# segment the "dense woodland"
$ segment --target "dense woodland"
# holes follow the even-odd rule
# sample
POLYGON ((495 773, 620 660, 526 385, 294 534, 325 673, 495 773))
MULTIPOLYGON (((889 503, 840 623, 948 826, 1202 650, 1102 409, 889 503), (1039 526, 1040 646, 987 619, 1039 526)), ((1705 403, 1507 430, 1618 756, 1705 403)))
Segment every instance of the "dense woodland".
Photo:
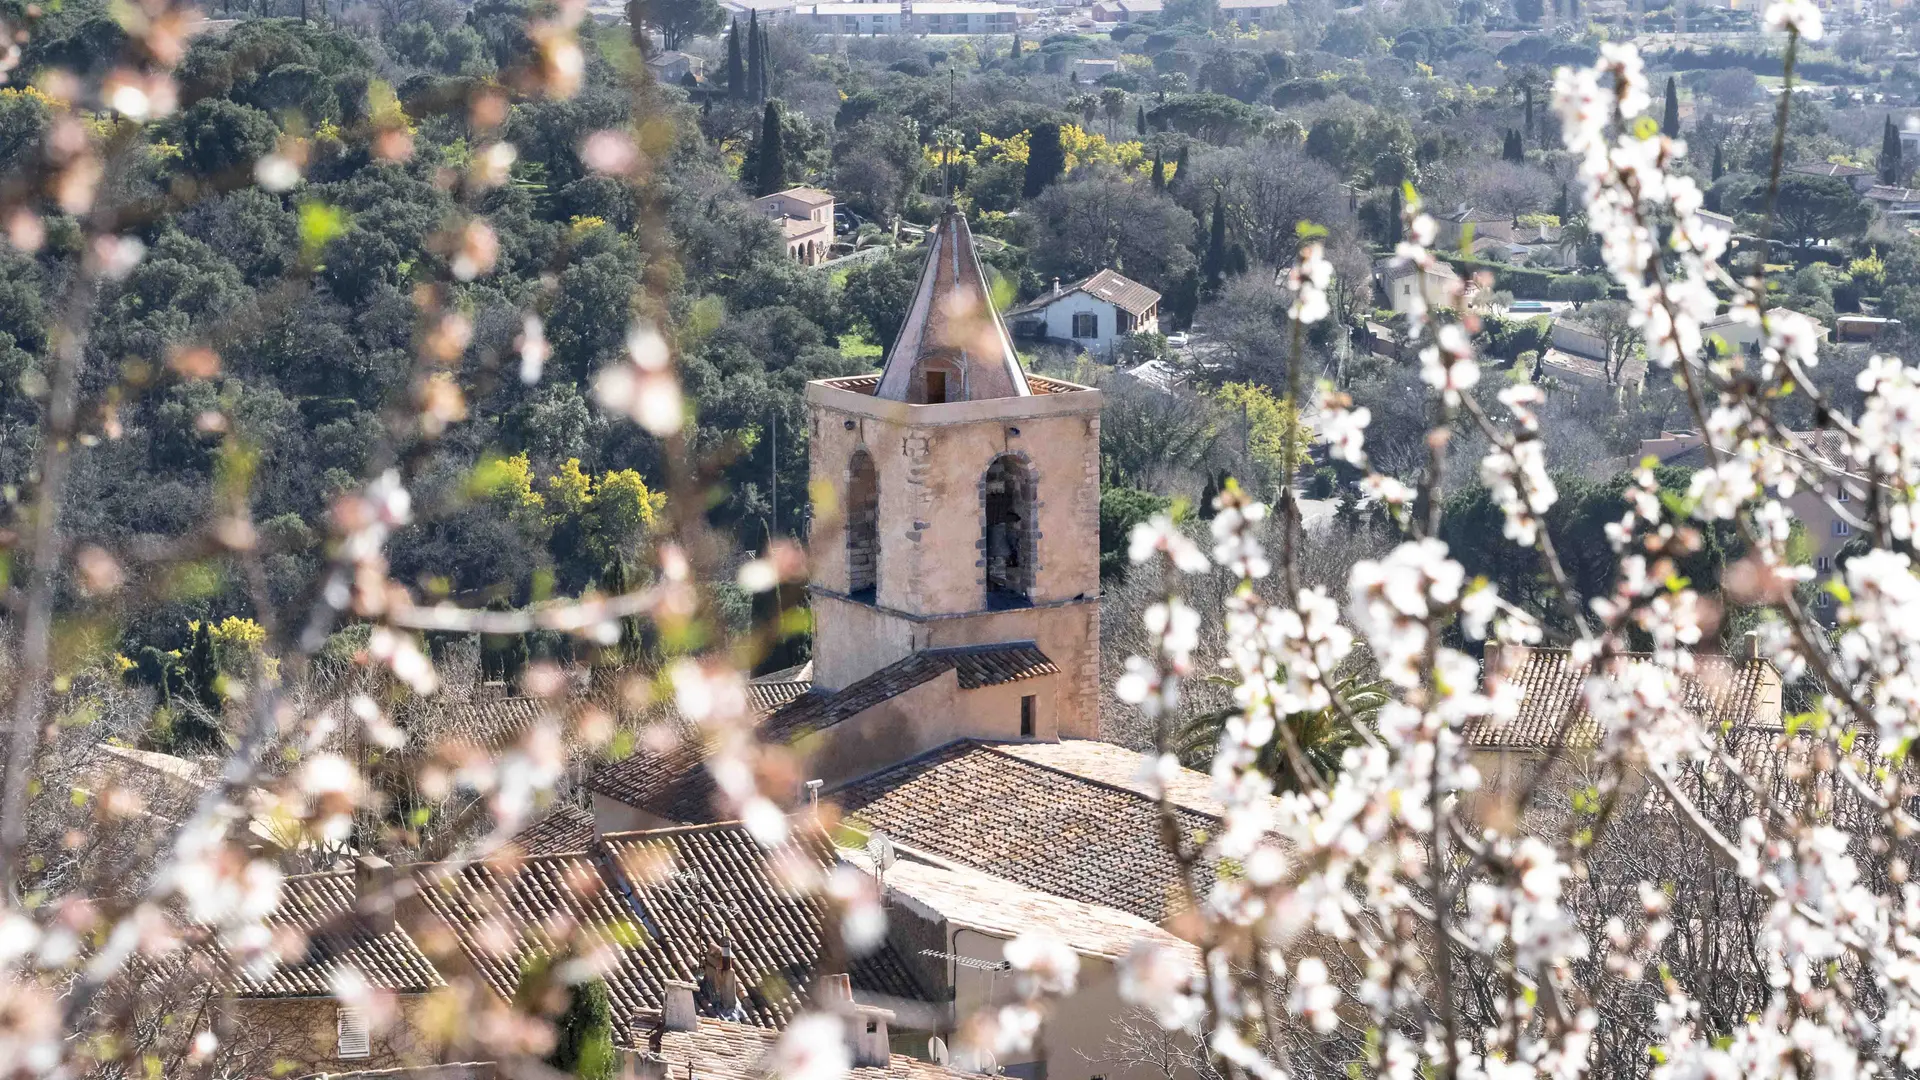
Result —
MULTIPOLYGON (((118 193, 145 255, 94 302, 81 372, 87 435, 65 524, 73 543, 132 553, 192 537, 220 502, 243 492, 260 529, 274 602, 295 604, 322 556, 323 518, 334 496, 391 463, 406 463, 418 516, 391 545, 395 576, 426 596, 504 608, 628 581, 663 498, 659 443, 595 407, 589 382, 642 316, 669 330, 690 398, 695 448, 712 466, 708 514, 746 554, 809 529, 803 383, 875 368, 898 327, 920 261, 911 239, 951 199, 971 214, 1006 305, 1109 266, 1164 293, 1165 330, 1194 328, 1185 354, 1144 333, 1111 363, 1036 344, 1029 366, 1107 387, 1102 546, 1117 577, 1126 527, 1166 505, 1203 506, 1229 475, 1271 497, 1283 477, 1291 375, 1327 381, 1373 412, 1369 448, 1382 471, 1408 476, 1424 464, 1427 416, 1412 362, 1370 355, 1354 328, 1383 319, 1370 270, 1398 239, 1406 184, 1436 212, 1463 205, 1561 229, 1573 256, 1536 265, 1459 257, 1495 298, 1578 299, 1596 325, 1615 324, 1622 359, 1637 348, 1598 267, 1548 102, 1551 66, 1586 59, 1617 24, 1567 11, 1421 0, 1338 11, 1308 0, 1263 30, 1235 26, 1205 0, 1174 0, 1163 16, 1102 33, 986 39, 815 38, 786 24, 729 24, 710 0, 655 0, 629 9, 662 44, 710 57, 712 76, 693 85, 653 86, 625 24, 590 24, 582 87, 569 99, 522 97, 498 76, 526 58, 529 6, 517 0, 275 8, 263 1, 222 10, 181 61, 178 110, 115 145, 118 193), (830 189, 854 218, 840 250, 896 249, 818 269, 794 264, 751 197, 802 182, 830 189), (1276 272, 1296 251, 1304 222, 1324 238, 1336 269, 1335 317, 1295 341, 1276 272), (477 204, 498 241, 481 261, 441 235, 458 210, 449 176, 475 168, 474 149, 499 131, 519 149, 477 204), (642 138, 646 182, 636 186, 587 169, 578 151, 591 133, 628 125, 637 87, 660 107, 642 138), (1118 373, 1156 356, 1189 367, 1189 388, 1162 392, 1118 373), (454 319, 424 324, 416 290, 452 271, 454 319), (404 437, 395 417, 416 406, 439 412, 440 438, 404 437), (551 356, 525 360, 526 308, 540 311, 551 356), (410 380, 407 358, 423 343, 446 367, 425 385, 410 380), (292 154, 302 162, 299 183, 265 183, 261 162, 292 154), (1098 85, 1077 80, 1074 59, 1119 59, 1098 85), (1545 18, 1547 35, 1510 34, 1545 18)), ((1780 302, 1817 317, 1871 310, 1920 329, 1920 243, 1836 179, 1785 177, 1766 270, 1780 302)), ((1667 83, 1665 122, 1689 139, 1708 206, 1755 230, 1764 210, 1777 56, 1738 35, 1714 47, 1652 54, 1667 83)), ((38 243, 0 246, 0 479, 10 500, 30 489, 50 337, 78 256, 76 223, 51 202, 38 243)), ((1895 135, 1916 70, 1849 30, 1800 60, 1816 89, 1795 102, 1785 162, 1859 162, 1897 185, 1911 173, 1895 135)), ((1598 533, 1619 497, 1593 463, 1627 460, 1643 437, 1687 424, 1680 394, 1656 375, 1641 394, 1564 387, 1548 399, 1549 465, 1564 473, 1566 547, 1594 552, 1580 585, 1592 595, 1613 572, 1598 533)), ((243 641, 253 602, 230 568, 217 560, 145 585, 158 598, 98 642, 137 680, 173 692, 187 685, 199 624, 243 641)), ((107 4, 74 0, 39 13, 14 80, 0 92, 0 169, 17 168, 56 135, 36 74, 57 65, 85 73, 123 39, 107 4)), ((1476 330, 1491 376, 1476 391, 1493 414, 1500 385, 1537 376, 1545 322, 1487 316, 1476 330)), ((1331 528, 1393 535, 1344 465, 1304 471, 1306 494, 1338 503, 1331 528)), ((1446 476, 1460 530, 1498 521, 1470 466, 1446 476)), ((1546 612, 1544 581, 1505 579, 1498 540, 1472 565, 1546 612)), ((1844 408, 1862 357, 1834 351, 1820 370, 1844 408)), ((741 595, 720 597, 738 627, 754 616, 741 595)), ((1451 453, 1470 464, 1484 448, 1462 431, 1451 453)), ((557 638, 514 646, 544 656, 570 648, 557 638)))

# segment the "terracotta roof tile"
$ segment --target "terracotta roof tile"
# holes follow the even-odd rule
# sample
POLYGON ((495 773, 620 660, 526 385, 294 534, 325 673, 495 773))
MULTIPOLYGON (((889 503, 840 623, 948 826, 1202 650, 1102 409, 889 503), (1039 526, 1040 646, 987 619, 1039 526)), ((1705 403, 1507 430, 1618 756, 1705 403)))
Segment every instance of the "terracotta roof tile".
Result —
MULTIPOLYGON (((1112 906, 1154 922, 1163 921, 1177 906, 1179 867, 1160 844, 1157 804, 1118 780, 1117 754, 1132 757, 1129 774, 1138 771, 1141 756, 1115 747, 1114 759, 1089 766, 1097 751, 1071 743, 1046 765, 1028 758, 1046 756, 1036 743, 1009 747, 962 740, 842 787, 832 797, 849 815, 920 850, 975 867, 1031 888, 1086 903, 1112 906), (1072 755, 1085 773, 1063 768, 1072 755)), ((1217 828, 1218 818, 1182 807, 1175 810, 1188 833, 1217 828)), ((1210 880, 1195 883, 1204 891, 1210 880)))
MULTIPOLYGON (((1194 947, 1140 916, 1113 907, 1056 896, 958 863, 939 865, 904 855, 888 868, 883 876, 888 891, 913 898, 956 925, 1010 938, 1035 929, 1054 935, 1080 954, 1115 957, 1125 955, 1137 940, 1148 939, 1199 959, 1194 947)), ((865 850, 842 849, 842 857, 872 874, 872 858, 865 850)))
MULTIPOLYGON (((607 835, 592 852, 477 864, 456 870, 434 867, 417 870, 423 900, 453 931, 461 949, 497 993, 511 998, 529 958, 557 948, 548 928, 556 924, 578 926, 608 959, 604 974, 623 1032, 641 1010, 661 1008, 668 980, 697 981, 709 946, 731 942, 746 991, 742 1006, 752 1023, 777 1026, 792 1017, 823 956, 823 901, 816 895, 786 884, 775 859, 736 823, 607 835), (484 945, 503 936, 513 944, 504 951, 484 945)), ((892 997, 915 998, 919 993, 899 956, 885 949, 852 965, 855 986, 892 997)), ((824 835, 799 834, 788 852, 817 871, 832 866, 836 856, 824 835)))
POLYGON ((549 812, 513 836, 508 842, 523 855, 560 854, 585 851, 593 845, 597 837, 594 818, 588 811, 571 802, 559 802, 549 812))
MULTIPOLYGON (((759 719, 759 738, 769 743, 787 743, 837 724, 953 670, 962 689, 975 689, 1059 672, 1057 666, 1030 641, 1008 644, 919 652, 882 668, 836 692, 807 690, 759 719)), ((677 821, 697 821, 712 814, 714 788, 691 732, 666 754, 634 755, 596 770, 587 783, 592 791, 677 821)))
POLYGON ((1143 316, 1161 301, 1161 294, 1147 286, 1109 269, 1104 269, 1087 278, 1062 287, 1058 293, 1045 292, 1032 300, 1009 309, 1005 314, 1009 317, 1040 310, 1059 298, 1080 291, 1112 304, 1136 316, 1143 316))
POLYGON ((403 926, 379 935, 367 934, 355 913, 355 875, 349 871, 291 876, 284 881, 279 909, 265 921, 268 929, 277 933, 289 932, 305 942, 304 954, 288 957, 268 979, 253 979, 216 948, 215 960, 228 974, 227 986, 236 995, 246 997, 290 997, 330 995, 336 969, 355 968, 374 988, 403 993, 423 993, 445 984, 443 979, 403 926))
MULTIPOLYGON (((1573 664, 1568 650, 1532 647, 1505 677, 1524 693, 1515 719, 1505 722, 1476 722, 1464 728, 1463 737, 1469 745, 1486 748, 1545 749, 1551 746, 1565 717, 1572 715, 1566 726, 1565 746, 1579 750, 1599 746, 1600 727, 1586 708, 1582 687, 1589 669, 1573 664)), ((1681 676, 1682 704, 1706 723, 1734 727, 1754 727, 1758 718, 1766 719, 1766 691, 1769 680, 1777 684, 1777 677, 1768 662, 1713 655, 1695 655, 1695 672, 1681 676)), ((1650 655, 1632 654, 1624 662, 1636 665, 1652 664, 1650 655)), ((1771 720, 1777 724, 1777 710, 1771 720)))
MULTIPOLYGON (((769 1029, 702 1017, 698 1031, 665 1033, 661 1053, 667 1062, 666 1075, 674 1080, 693 1074, 704 1080, 766 1080, 769 1074, 767 1062, 778 1035, 769 1029)), ((847 1074, 850 1080, 961 1080, 968 1074, 895 1053, 886 1067, 853 1067, 847 1074)))

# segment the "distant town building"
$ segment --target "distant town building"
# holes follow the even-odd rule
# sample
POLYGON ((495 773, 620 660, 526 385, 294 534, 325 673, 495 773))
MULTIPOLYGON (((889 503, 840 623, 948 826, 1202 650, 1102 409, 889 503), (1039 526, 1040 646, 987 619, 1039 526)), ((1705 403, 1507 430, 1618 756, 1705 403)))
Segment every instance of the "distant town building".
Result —
POLYGON ((1114 24, 1128 23, 1148 15, 1159 15, 1165 7, 1161 0, 1102 0, 1094 5, 1092 14, 1095 23, 1114 24))
POLYGON ((906 26, 901 6, 890 3, 837 2, 797 5, 793 10, 793 22, 800 27, 820 33, 855 36, 899 33, 906 26))
POLYGON ((910 3, 910 28, 917 34, 1012 35, 1021 23, 1032 22, 1038 14, 1009 3, 994 2, 990 0, 930 0, 910 3))
POLYGON ((1377 264, 1375 270, 1375 282, 1387 299, 1388 306, 1396 313, 1405 313, 1413 309, 1416 296, 1421 298, 1428 308, 1452 307, 1455 303, 1454 296, 1460 285, 1459 275, 1447 264, 1439 263, 1426 271, 1412 264, 1393 259, 1386 259, 1377 264))
POLYGON ((1119 60, 1100 58, 1076 58, 1073 62, 1072 73, 1079 80, 1085 82, 1096 82, 1107 75, 1116 73, 1120 70, 1119 60))
POLYGON ((1285 0, 1218 0, 1218 7, 1222 16, 1230 20, 1244 25, 1263 26, 1286 9, 1285 0))
POLYGON ((790 256, 806 265, 817 265, 828 258, 834 234, 834 198, 831 193, 812 187, 796 187, 754 200, 754 206, 764 214, 782 224, 790 256))
POLYGON ((685 84, 688 80, 699 81, 705 77, 707 62, 705 58, 679 51, 667 50, 646 59, 646 66, 658 82, 670 84, 685 84))
POLYGON ((1920 216, 1920 189, 1876 185, 1865 191, 1864 198, 1877 206, 1886 214, 1899 217, 1920 216))

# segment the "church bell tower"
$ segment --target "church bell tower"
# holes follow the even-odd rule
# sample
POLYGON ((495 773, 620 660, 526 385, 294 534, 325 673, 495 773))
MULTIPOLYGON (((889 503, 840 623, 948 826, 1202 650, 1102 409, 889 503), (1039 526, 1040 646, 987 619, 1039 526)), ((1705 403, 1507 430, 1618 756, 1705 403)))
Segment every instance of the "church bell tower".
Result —
POLYGON ((1050 674, 1027 681, 1015 706, 987 694, 958 693, 947 717, 914 718, 931 727, 920 740, 999 736, 1040 738, 1096 737, 1099 729, 1099 424, 1102 396, 1097 389, 1026 374, 996 310, 965 218, 950 207, 928 240, 926 261, 906 320, 880 374, 809 382, 811 480, 816 500, 810 590, 815 627, 813 668, 816 688, 837 692, 917 655, 984 657, 966 669, 991 669, 1007 655, 1050 674))

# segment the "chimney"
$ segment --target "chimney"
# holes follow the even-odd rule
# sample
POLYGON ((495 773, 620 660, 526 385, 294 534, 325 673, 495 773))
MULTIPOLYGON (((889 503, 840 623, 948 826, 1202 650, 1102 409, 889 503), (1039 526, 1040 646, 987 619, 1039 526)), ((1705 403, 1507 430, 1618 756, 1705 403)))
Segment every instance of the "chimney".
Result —
POLYGON ((1759 636, 1757 631, 1749 630, 1744 635, 1744 658, 1750 661, 1762 659, 1759 636))
POLYGON ((671 1031, 689 1032, 698 1030, 698 1014, 694 998, 695 983, 668 979, 663 1006, 666 1030, 671 1031))
POLYGON ((395 872, 391 864, 383 858, 369 855, 355 858, 354 869, 356 910, 365 932, 377 936, 392 932, 395 924, 395 872))
POLYGON ((735 1012, 739 1007, 740 988, 734 953, 729 939, 724 938, 717 944, 710 944, 702 973, 702 980, 716 1010, 724 1016, 735 1012))
POLYGON ((664 1057, 645 1050, 621 1050, 619 1066, 616 1075, 619 1080, 668 1080, 668 1065, 664 1057))
POLYGON ((889 1024, 894 1017, 893 1011, 869 1006, 855 1006, 853 1015, 848 1019, 852 1061, 854 1067, 869 1067, 884 1068, 890 1065, 891 1057, 889 1024))
POLYGON ((853 998, 849 974, 840 973, 823 976, 819 991, 819 1006, 824 1011, 845 1013, 853 1007, 853 998))
POLYGON ((1056 296, 1060 295, 1062 291, 1061 282, 1057 276, 1052 279, 1052 294, 1056 296))

